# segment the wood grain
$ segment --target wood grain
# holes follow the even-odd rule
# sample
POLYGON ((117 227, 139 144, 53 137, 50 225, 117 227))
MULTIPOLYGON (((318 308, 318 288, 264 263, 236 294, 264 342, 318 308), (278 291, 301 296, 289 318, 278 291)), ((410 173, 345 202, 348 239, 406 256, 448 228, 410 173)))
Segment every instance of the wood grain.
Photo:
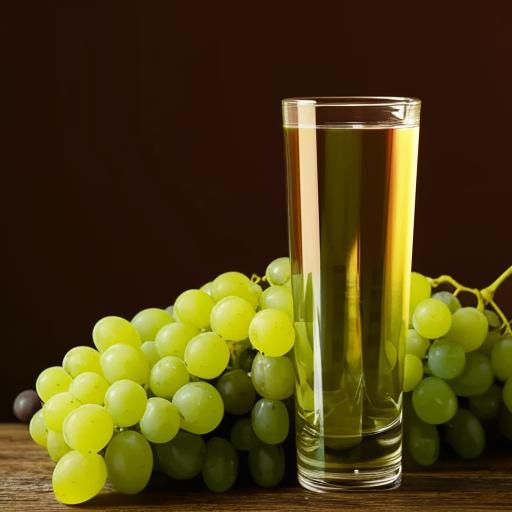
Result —
MULTIPOLYGON (((512 511, 512 460, 510 452, 495 455, 483 460, 468 462, 457 460, 445 462, 427 470, 418 468, 405 471, 402 487, 398 490, 383 492, 365 492, 319 495, 308 492, 292 484, 275 490, 265 490, 247 486, 237 488, 223 494, 214 494, 195 485, 181 484, 170 486, 156 485, 137 496, 121 495, 108 488, 89 503, 75 507, 81 511, 171 511, 175 512, 272 511, 302 512, 309 509, 320 512, 343 511, 387 512, 402 511, 440 511, 445 512, 512 511)), ((56 502, 53 496, 51 485, 51 476, 53 465, 43 450, 30 440, 25 426, 16 424, 0 424, 0 512, 62 511, 71 509, 56 502)))

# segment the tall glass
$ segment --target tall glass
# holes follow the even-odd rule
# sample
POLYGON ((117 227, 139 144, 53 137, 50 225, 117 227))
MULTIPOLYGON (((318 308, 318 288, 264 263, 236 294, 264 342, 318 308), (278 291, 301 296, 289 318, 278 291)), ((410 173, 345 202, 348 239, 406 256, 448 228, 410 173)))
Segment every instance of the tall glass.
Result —
POLYGON ((296 430, 299 481, 306 488, 316 491, 397 487, 401 480, 402 414, 402 388, 405 338, 408 325, 409 279, 411 264, 420 103, 418 99, 381 97, 288 98, 282 101, 286 152, 290 250, 296 336, 294 355, 296 371, 296 430))

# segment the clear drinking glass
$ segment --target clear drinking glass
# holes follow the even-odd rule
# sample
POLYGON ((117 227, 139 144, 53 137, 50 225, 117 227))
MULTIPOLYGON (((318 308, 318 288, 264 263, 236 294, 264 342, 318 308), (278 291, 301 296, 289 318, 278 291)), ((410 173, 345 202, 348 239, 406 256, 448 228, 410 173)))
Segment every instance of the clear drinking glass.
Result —
POLYGON ((290 251, 296 334, 294 355, 297 374, 296 389, 296 412, 298 479, 303 486, 314 491, 397 487, 401 480, 402 416, 402 389, 405 337, 408 326, 409 279, 411 266, 420 101, 412 98, 375 97, 286 98, 282 103, 286 152, 290 251))

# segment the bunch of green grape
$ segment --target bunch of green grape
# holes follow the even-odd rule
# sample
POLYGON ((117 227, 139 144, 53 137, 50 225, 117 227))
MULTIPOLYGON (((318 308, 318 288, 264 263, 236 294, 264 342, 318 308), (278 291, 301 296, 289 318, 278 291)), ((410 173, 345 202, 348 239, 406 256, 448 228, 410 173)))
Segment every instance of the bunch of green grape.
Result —
POLYGON ((512 338, 509 324, 501 319, 495 310, 484 308, 483 301, 479 301, 479 307, 463 307, 457 296, 449 291, 434 291, 431 284, 435 281, 413 271, 411 279, 410 314, 410 328, 407 333, 404 373, 405 409, 405 445, 408 453, 414 461, 422 465, 434 464, 439 455, 441 437, 456 454, 465 459, 472 459, 481 455, 486 445, 486 436, 512 438, 512 338))
POLYGON ((242 273, 228 271, 198 289, 190 289, 180 294, 168 309, 152 308, 142 310, 130 321, 117 316, 109 316, 97 321, 91 334, 95 347, 77 346, 66 354, 61 365, 45 369, 37 378, 36 390, 44 405, 32 418, 29 428, 34 441, 46 448, 55 465, 52 479, 55 496, 63 504, 76 504, 91 499, 102 490, 108 478, 115 489, 123 493, 138 493, 146 487, 153 471, 159 471, 176 480, 191 479, 200 474, 209 489, 218 492, 227 491, 237 479, 240 452, 246 452, 250 476, 259 486, 268 487, 278 485, 285 473, 284 443, 290 431, 289 400, 294 390, 294 369, 288 354, 293 346, 295 336, 290 285, 290 264, 288 258, 279 258, 270 263, 263 279, 269 286, 265 289, 242 273))

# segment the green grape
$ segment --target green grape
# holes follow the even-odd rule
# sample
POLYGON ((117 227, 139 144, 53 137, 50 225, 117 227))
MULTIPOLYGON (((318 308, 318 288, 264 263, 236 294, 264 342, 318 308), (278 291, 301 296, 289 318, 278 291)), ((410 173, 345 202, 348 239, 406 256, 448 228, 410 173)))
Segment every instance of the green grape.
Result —
POLYGON ((479 457, 485 448, 485 435, 484 430, 478 419, 468 410, 459 408, 456 414, 446 425, 446 438, 450 446, 458 455, 464 459, 473 459, 479 457))
POLYGON ((206 293, 200 290, 191 289, 182 293, 176 300, 174 304, 174 316, 181 322, 189 324, 199 329, 204 329, 209 327, 210 323, 210 314, 214 304, 212 298, 206 293))
POLYGON ((421 360, 416 356, 411 354, 406 354, 404 364, 404 376, 403 391, 408 392, 412 391, 420 382, 423 376, 423 364, 421 360))
POLYGON ((190 378, 188 371, 184 362, 176 356, 166 356, 159 360, 154 366, 151 371, 150 378, 150 388, 155 396, 165 398, 172 398, 177 390, 189 382, 190 378))
POLYGON ((420 420, 433 425, 437 425, 448 421, 455 415, 458 405, 457 399, 453 391, 445 381, 436 377, 426 377, 417 385, 412 394, 412 402, 415 412, 420 420))
POLYGON ((184 358, 189 373, 202 379, 212 379, 218 377, 226 368, 229 362, 230 356, 230 352, 227 344, 221 337, 212 332, 204 332, 191 339, 186 348, 184 358))
POLYGON ((170 305, 166 307, 165 310, 173 319, 175 322, 176 320, 174 316, 174 305, 170 305))
POLYGON ((146 341, 141 345, 141 349, 145 356, 148 363, 150 369, 157 363, 160 358, 154 341, 146 341))
POLYGON ((136 348, 132 346, 123 344, 116 344, 111 346, 102 353, 100 361, 104 376, 109 383, 121 380, 132 380, 143 385, 147 383, 149 379, 149 365, 144 354, 140 348, 136 348))
POLYGON ((109 384, 102 375, 92 372, 84 372, 74 378, 69 388, 69 392, 83 404, 94 404, 103 405, 105 394, 109 386, 109 384))
POLYGON ((478 349, 478 351, 483 353, 491 358, 492 350, 497 342, 502 339, 502 334, 497 331, 489 331, 483 343, 478 349))
POLYGON ((47 401, 56 394, 67 391, 72 381, 72 377, 60 366, 53 366, 42 371, 39 375, 36 382, 36 389, 37 393, 43 402, 47 401))
POLYGON ((251 476, 257 485, 265 488, 274 487, 279 484, 284 477, 285 473, 285 455, 282 445, 271 445, 260 443, 249 450, 249 468, 251 476))
POLYGON ((456 378, 450 381, 451 386, 458 396, 467 397, 475 395, 480 395, 484 393, 489 389, 493 382, 494 377, 490 361, 484 354, 476 352, 466 353, 466 363, 463 372, 456 378))
POLYGON ((425 299, 417 305, 413 315, 413 324, 414 328, 419 334, 425 338, 433 339, 442 337, 449 331, 452 321, 452 315, 448 307, 441 301, 434 299, 425 299))
POLYGON ((158 464, 161 470, 170 477, 177 480, 183 480, 192 479, 200 473, 205 455, 205 443, 202 437, 186 432, 180 430, 172 440, 167 443, 154 445, 158 464))
POLYGON ((183 359, 186 346, 191 339, 199 333, 198 329, 190 325, 179 322, 175 322, 162 327, 155 338, 155 344, 160 358, 168 356, 175 356, 183 359))
POLYGON ((439 453, 439 434, 436 426, 423 422, 419 418, 415 418, 408 422, 404 430, 406 447, 409 454, 416 463, 425 466, 432 465, 438 459, 439 453))
POLYGON ((42 408, 32 416, 29 425, 29 432, 33 440, 39 445, 43 447, 47 447, 47 437, 48 433, 47 428, 45 423, 42 408))
POLYGON ((252 367, 253 361, 255 357, 259 352, 252 348, 252 346, 242 352, 239 357, 239 367, 245 371, 250 372, 252 367))
POLYGON ((253 361, 251 373, 252 382, 257 392, 264 398, 279 400, 283 400, 289 397, 293 394, 295 383, 295 376, 292 363, 289 358, 285 356, 275 357, 268 357, 258 352, 253 361))
POLYGON ((175 437, 180 427, 180 417, 177 408, 170 402, 164 398, 156 397, 148 399, 145 412, 140 422, 140 430, 147 440, 153 443, 166 443, 175 437))
POLYGON ((85 454, 75 451, 70 451, 61 458, 55 467, 52 479, 52 483, 55 496, 58 501, 65 504, 77 504, 82 503, 96 496, 103 488, 106 482, 107 474, 106 466, 103 458, 97 454, 85 454))
POLYGON ((441 291, 433 294, 431 298, 441 301, 447 305, 451 313, 454 313, 457 309, 461 308, 461 304, 458 298, 450 292, 446 291, 441 291))
POLYGON ((428 357, 428 367, 432 375, 445 379, 452 379, 459 376, 462 372, 464 368, 466 359, 463 347, 457 343, 449 340, 442 339, 433 342, 429 350, 428 357))
POLYGON ((295 338, 295 331, 294 326, 289 316, 285 313, 279 310, 273 309, 266 309, 258 312, 253 319, 249 327, 249 338, 254 348, 271 357, 277 357, 285 355, 293 346, 295 338))
POLYGON ((244 417, 236 420, 232 427, 230 435, 230 441, 238 451, 248 451, 256 446, 260 442, 253 430, 251 423, 251 419, 248 417, 244 417))
POLYGON ((227 272, 220 275, 212 282, 211 291, 212 298, 216 303, 226 296, 237 296, 246 299, 255 308, 257 307, 261 293, 261 286, 251 282, 249 278, 243 274, 238 272, 227 272))
POLYGON ((413 318, 413 314, 418 304, 424 300, 429 298, 431 294, 431 286, 429 280, 424 276, 416 272, 411 272, 410 291, 410 301, 409 318, 412 319, 413 318))
POLYGON ((78 346, 69 350, 66 354, 63 360, 62 365, 65 371, 73 378, 82 373, 87 372, 93 372, 101 374, 100 355, 98 351, 88 346, 78 346))
POLYGON ((57 462, 67 453, 72 450, 66 442, 64 437, 62 433, 48 430, 47 439, 47 450, 50 457, 53 462, 57 462))
POLYGON ((205 456, 201 471, 203 479, 208 489, 215 492, 224 492, 231 488, 236 481, 238 469, 238 458, 237 453, 229 441, 219 437, 213 437, 207 442, 205 456))
POLYGON ((94 344, 101 353, 111 346, 117 344, 126 344, 134 347, 139 348, 141 344, 141 339, 139 333, 129 321, 123 318, 116 316, 108 316, 99 320, 94 326, 92 335, 94 344))
POLYGON ((265 443, 273 445, 282 443, 287 437, 289 430, 289 417, 287 409, 283 402, 275 400, 264 399, 260 399, 254 406, 252 410, 251 417, 252 426, 255 433, 258 438, 265 443))
POLYGON ((94 404, 85 404, 69 413, 64 422, 63 427, 63 433, 66 443, 74 450, 86 453, 96 453, 102 450, 108 443, 112 437, 114 426, 112 418, 102 406, 94 404))
POLYGON ((290 261, 288 257, 281 257, 272 261, 267 267, 265 274, 268 282, 272 285, 283 285, 290 280, 291 276, 291 268, 290 261))
POLYGON ((291 291, 289 287, 281 285, 277 285, 275 286, 270 286, 261 294, 259 302, 261 309, 275 309, 280 310, 288 314, 293 320, 293 300, 291 291))
POLYGON ((192 382, 181 387, 175 394, 173 398, 173 403, 177 408, 182 418, 181 425, 183 429, 195 434, 205 434, 215 429, 221 422, 224 412, 224 407, 221 395, 211 384, 204 382, 192 382))
POLYGON ((200 290, 203 291, 209 295, 212 296, 212 286, 213 282, 211 280, 200 287, 200 290))
POLYGON ((254 316, 255 312, 251 304, 246 300, 240 297, 234 296, 228 296, 216 303, 211 312, 210 319, 211 329, 218 335, 227 340, 238 341, 242 341, 248 337, 249 324, 254 316))
POLYGON ((125 494, 136 494, 142 491, 148 484, 153 468, 153 453, 149 442, 139 433, 135 431, 128 430, 115 434, 105 451, 105 461, 109 478, 114 488, 118 491, 125 494))
POLYGON ((493 371, 495 375, 499 380, 504 381, 512 377, 512 337, 505 337, 495 343, 491 353, 491 362, 493 371))
POLYGON ((256 394, 251 379, 246 372, 240 369, 236 369, 227 372, 222 375, 217 382, 216 386, 223 400, 225 411, 232 414, 239 415, 246 414, 251 410, 256 398, 256 394))
POLYGON ((425 356, 427 351, 430 345, 429 341, 421 336, 413 329, 408 329, 406 337, 406 354, 411 354, 416 356, 422 360, 425 356))
POLYGON ((487 309, 483 309, 485 310, 483 312, 487 319, 489 324, 490 329, 496 329, 500 327, 501 325, 501 321, 498 315, 495 311, 487 309))
POLYGON ((43 406, 43 412, 45 423, 48 429, 50 429, 56 432, 61 432, 64 420, 69 413, 81 405, 79 401, 69 392, 66 391, 52 396, 43 406))
POLYGON ((505 405, 510 412, 512 412, 512 378, 509 378, 505 383, 503 387, 502 392, 503 401, 505 405))
POLYGON ((458 343, 463 347, 466 352, 471 352, 479 348, 482 344, 487 336, 489 324, 484 314, 480 311, 473 307, 463 307, 453 313, 452 321, 452 325, 446 337, 446 338, 458 343))
POLYGON ((498 385, 492 384, 490 388, 484 393, 480 395, 474 395, 469 398, 469 406, 472 413, 481 421, 487 421, 496 419, 498 416, 500 408, 502 395, 502 391, 498 385))
POLYGON ((140 384, 129 380, 121 380, 113 383, 108 389, 105 395, 105 408, 112 418, 116 426, 123 427, 128 427, 134 425, 139 422, 145 412, 147 401, 147 396, 145 391, 140 384))
POLYGON ((165 309, 155 308, 147 308, 139 312, 132 318, 131 322, 138 332, 142 342, 149 341, 154 341, 159 330, 165 325, 174 322, 174 318, 165 309))

